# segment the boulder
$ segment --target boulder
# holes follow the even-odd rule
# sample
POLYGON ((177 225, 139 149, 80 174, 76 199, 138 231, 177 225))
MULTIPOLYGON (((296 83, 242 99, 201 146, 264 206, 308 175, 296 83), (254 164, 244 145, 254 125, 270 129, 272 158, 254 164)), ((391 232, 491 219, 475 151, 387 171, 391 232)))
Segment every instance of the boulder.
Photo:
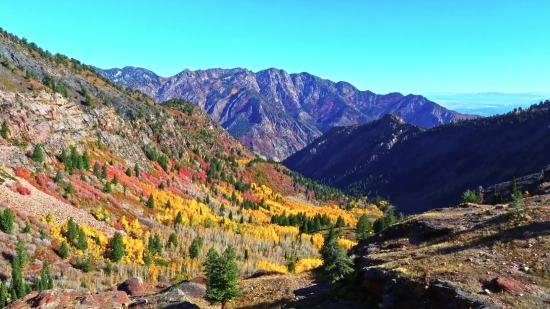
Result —
POLYGON ((140 278, 131 278, 129 279, 128 279, 117 287, 117 290, 126 292, 129 296, 140 296, 144 295, 145 291, 146 291, 147 287, 146 283, 140 278))

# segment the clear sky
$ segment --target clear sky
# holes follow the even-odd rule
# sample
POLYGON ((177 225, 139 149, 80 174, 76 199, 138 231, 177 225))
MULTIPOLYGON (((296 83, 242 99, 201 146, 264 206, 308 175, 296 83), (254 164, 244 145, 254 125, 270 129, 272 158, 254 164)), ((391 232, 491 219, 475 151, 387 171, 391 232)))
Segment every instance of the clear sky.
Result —
POLYGON ((10 0, 0 2, 0 27, 39 45, 53 53, 58 52, 102 68, 137 66, 149 69, 162 76, 171 76, 185 69, 229 68, 242 67, 256 71, 273 67, 296 73, 305 71, 333 81, 349 81, 360 89, 383 93, 398 91, 406 94, 500 92, 550 92, 550 1, 470 0, 455 1, 429 0, 380 1, 354 0, 326 1, 322 0, 234 1, 219 0, 189 1, 182 0, 128 1, 116 0, 76 1, 10 0))

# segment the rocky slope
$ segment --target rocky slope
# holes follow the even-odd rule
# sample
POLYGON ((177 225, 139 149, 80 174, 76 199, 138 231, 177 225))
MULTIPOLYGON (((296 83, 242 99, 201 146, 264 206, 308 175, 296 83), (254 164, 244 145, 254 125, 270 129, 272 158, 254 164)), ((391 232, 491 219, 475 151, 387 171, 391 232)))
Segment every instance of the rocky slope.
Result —
POLYGON ((174 98, 182 98, 202 107, 229 132, 251 149, 269 158, 281 160, 301 149, 332 127, 363 123, 393 112, 397 114, 407 122, 429 128, 441 124, 472 117, 449 110, 421 96, 396 93, 380 95, 367 91, 361 91, 346 82, 335 83, 307 73, 290 74, 282 70, 268 69, 255 73, 245 69, 214 69, 194 71, 187 70, 168 78, 162 78, 150 71, 140 68, 126 67, 122 69, 98 70, 101 74, 120 85, 133 89, 138 89, 150 95, 158 102, 174 98))
POLYGON ((356 263, 356 280, 365 290, 372 302, 378 303, 380 308, 446 308, 450 309, 467 308, 546 308, 550 306, 550 284, 548 251, 550 247, 550 195, 524 198, 525 215, 517 216, 515 210, 508 209, 506 205, 491 206, 471 204, 463 204, 456 207, 436 209, 407 219, 361 242, 349 252, 356 263))
POLYGON ((390 198, 400 211, 407 213, 417 213, 437 207, 449 206, 458 203, 462 192, 510 180, 514 177, 540 172, 540 167, 550 164, 546 154, 550 149, 547 141, 549 137, 550 100, 526 109, 502 115, 447 124, 426 130, 398 124, 393 118, 389 117, 367 124, 345 128, 335 128, 316 140, 308 147, 285 160, 284 164, 306 176, 346 190, 350 193, 377 195, 390 198))

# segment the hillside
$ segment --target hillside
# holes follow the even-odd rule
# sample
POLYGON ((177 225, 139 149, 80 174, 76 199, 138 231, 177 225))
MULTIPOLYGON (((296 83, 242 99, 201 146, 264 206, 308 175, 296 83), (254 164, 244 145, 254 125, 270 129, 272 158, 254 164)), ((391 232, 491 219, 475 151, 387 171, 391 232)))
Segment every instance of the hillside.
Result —
POLYGON ((525 215, 517 216, 516 211, 505 205, 492 206, 471 204, 462 204, 455 207, 437 209, 411 217, 388 229, 361 242, 348 253, 355 258, 356 281, 367 301, 382 308, 420 308, 433 309, 446 308, 450 309, 467 308, 488 309, 505 308, 550 308, 550 284, 548 251, 550 247, 550 199, 548 195, 524 198, 525 215))
MULTIPOLYGON (((171 100, 158 105, 140 91, 128 91, 101 77, 89 66, 60 54, 53 55, 34 44, 1 30, 0 35, 0 163, 0 211, 14 215, 12 229, 5 229, 1 219, 2 250, 0 279, 11 281, 17 243, 27 252, 28 261, 22 268, 22 293, 32 292, 29 297, 35 297, 42 266, 47 261, 57 289, 68 289, 73 301, 79 292, 73 290, 81 287, 90 292, 105 291, 131 277, 141 277, 148 283, 165 285, 201 275, 203 259, 210 247, 220 251, 230 245, 238 251, 237 264, 242 275, 249 275, 261 269, 286 273, 291 263, 298 273, 319 266, 318 250, 324 241, 318 230, 340 220, 352 227, 364 213, 376 219, 381 214, 376 205, 362 201, 349 210, 342 209, 350 204, 346 196, 335 189, 319 185, 292 172, 279 164, 261 160, 219 126, 203 109, 183 100, 171 100), (308 233, 300 233, 306 223, 319 222, 319 227, 311 226, 308 233), (122 257, 116 252, 119 239, 124 249, 122 257)), ((347 249, 356 243, 342 238, 339 242, 347 249)))
MULTIPOLYGON (((337 187, 349 193, 364 195, 388 197, 404 213, 417 213, 437 207, 457 205, 462 193, 468 189, 475 189, 510 180, 515 177, 540 172, 540 167, 550 164, 546 154, 550 149, 547 142, 549 138, 550 100, 525 109, 486 118, 467 120, 446 124, 426 130, 398 125, 392 116, 374 122, 347 128, 335 128, 315 141, 308 147, 283 161, 286 166, 306 176, 337 187)), ((486 196, 495 192, 485 192, 486 196)))
POLYGON ((175 98, 182 98, 203 108, 230 133, 252 150, 270 159, 281 160, 303 148, 332 127, 358 124, 377 119, 391 112, 396 113, 407 122, 429 128, 441 124, 463 119, 475 117, 451 111, 421 96, 396 93, 380 95, 367 91, 360 91, 351 84, 344 82, 335 83, 307 73, 290 74, 282 70, 268 69, 255 73, 245 69, 213 69, 193 71, 185 70, 172 77, 163 78, 150 71, 140 68, 126 67, 122 69, 97 70, 104 76, 116 83, 130 89, 138 89, 160 102, 175 98))

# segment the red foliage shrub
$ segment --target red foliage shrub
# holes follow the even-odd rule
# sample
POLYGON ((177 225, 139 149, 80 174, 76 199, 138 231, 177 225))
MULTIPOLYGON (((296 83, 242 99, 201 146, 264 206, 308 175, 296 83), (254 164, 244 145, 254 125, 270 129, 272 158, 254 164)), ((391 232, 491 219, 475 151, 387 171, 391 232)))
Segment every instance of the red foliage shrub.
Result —
POLYGON ((20 183, 16 183, 15 188, 18 193, 22 195, 30 195, 31 193, 30 189, 27 188, 20 183))
POLYGON ((50 183, 54 182, 49 178, 45 176, 46 175, 40 173, 35 176, 35 180, 37 184, 41 187, 43 187, 47 188, 49 183, 50 183))
POLYGON ((30 177, 30 171, 23 167, 19 166, 15 168, 15 175, 22 178, 27 179, 30 177))

